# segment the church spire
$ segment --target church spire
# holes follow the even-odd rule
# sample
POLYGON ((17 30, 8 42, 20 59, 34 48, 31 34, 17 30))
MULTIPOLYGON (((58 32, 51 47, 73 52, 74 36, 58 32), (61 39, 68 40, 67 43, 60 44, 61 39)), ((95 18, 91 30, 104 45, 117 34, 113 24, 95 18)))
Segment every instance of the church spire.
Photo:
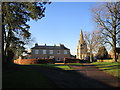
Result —
POLYGON ((77 50, 77 58, 82 59, 80 60, 86 59, 87 55, 87 44, 85 43, 84 36, 81 28, 80 32, 80 36, 78 45, 77 50))
POLYGON ((80 35, 80 43, 81 45, 84 41, 82 29, 81 28, 80 35))

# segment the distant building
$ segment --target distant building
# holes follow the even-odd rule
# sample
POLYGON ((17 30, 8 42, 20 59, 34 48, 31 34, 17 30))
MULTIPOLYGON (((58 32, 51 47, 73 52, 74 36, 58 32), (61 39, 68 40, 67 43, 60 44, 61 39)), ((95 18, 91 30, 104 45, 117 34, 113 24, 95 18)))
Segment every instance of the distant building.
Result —
POLYGON ((79 59, 83 59, 81 60, 86 59, 87 55, 88 57, 87 49, 87 45, 83 37, 83 33, 81 29, 80 36, 80 38, 78 42, 77 51, 77 58, 79 59))
MULTIPOLYGON (((118 60, 120 61, 120 48, 118 46, 116 49, 116 55, 118 60)), ((108 57, 113 58, 114 58, 114 55, 113 50, 110 50, 109 54, 110 56, 108 57)))
POLYGON ((54 58, 55 58, 55 61, 63 61, 65 57, 66 58, 74 58, 70 53, 70 49, 66 48, 63 44, 60 44, 60 46, 55 46, 57 45, 51 46, 47 46, 46 44, 42 46, 37 44, 37 42, 33 48, 31 48, 31 58, 43 59, 54 58))

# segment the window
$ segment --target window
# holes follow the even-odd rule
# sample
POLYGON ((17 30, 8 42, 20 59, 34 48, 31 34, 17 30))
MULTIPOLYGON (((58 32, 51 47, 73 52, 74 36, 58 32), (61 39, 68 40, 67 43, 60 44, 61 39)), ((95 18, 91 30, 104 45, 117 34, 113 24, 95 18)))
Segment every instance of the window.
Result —
POLYGON ((66 49, 65 51, 64 49, 64 54, 68 54, 66 49))
POLYGON ((50 50, 49 53, 52 54, 53 54, 53 50, 50 50))
POLYGON ((49 58, 54 58, 54 56, 49 56, 49 58))
POLYGON ((60 50, 57 50, 57 54, 60 54, 60 50))
POLYGON ((39 54, 39 50, 35 50, 35 54, 39 54))
POLYGON ((46 50, 43 50, 43 54, 46 54, 46 50))

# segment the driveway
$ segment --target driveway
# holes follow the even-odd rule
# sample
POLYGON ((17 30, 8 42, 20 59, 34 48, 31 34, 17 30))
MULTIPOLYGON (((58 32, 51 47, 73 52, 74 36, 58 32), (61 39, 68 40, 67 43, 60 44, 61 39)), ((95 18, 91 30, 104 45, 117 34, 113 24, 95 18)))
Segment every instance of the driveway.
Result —
POLYGON ((114 87, 120 87, 120 79, 112 76, 104 72, 96 67, 94 66, 96 65, 92 65, 89 63, 83 63, 83 66, 69 66, 74 70, 75 70, 79 73, 87 77, 100 82, 108 85, 114 87))

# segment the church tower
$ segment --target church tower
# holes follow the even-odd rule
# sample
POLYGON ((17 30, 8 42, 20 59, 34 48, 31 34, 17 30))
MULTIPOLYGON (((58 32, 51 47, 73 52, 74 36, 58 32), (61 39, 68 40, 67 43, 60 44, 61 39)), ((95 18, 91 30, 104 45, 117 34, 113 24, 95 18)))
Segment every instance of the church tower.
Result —
POLYGON ((82 29, 80 32, 80 38, 78 42, 77 51, 77 58, 80 59, 85 59, 87 56, 87 45, 84 39, 82 29))

